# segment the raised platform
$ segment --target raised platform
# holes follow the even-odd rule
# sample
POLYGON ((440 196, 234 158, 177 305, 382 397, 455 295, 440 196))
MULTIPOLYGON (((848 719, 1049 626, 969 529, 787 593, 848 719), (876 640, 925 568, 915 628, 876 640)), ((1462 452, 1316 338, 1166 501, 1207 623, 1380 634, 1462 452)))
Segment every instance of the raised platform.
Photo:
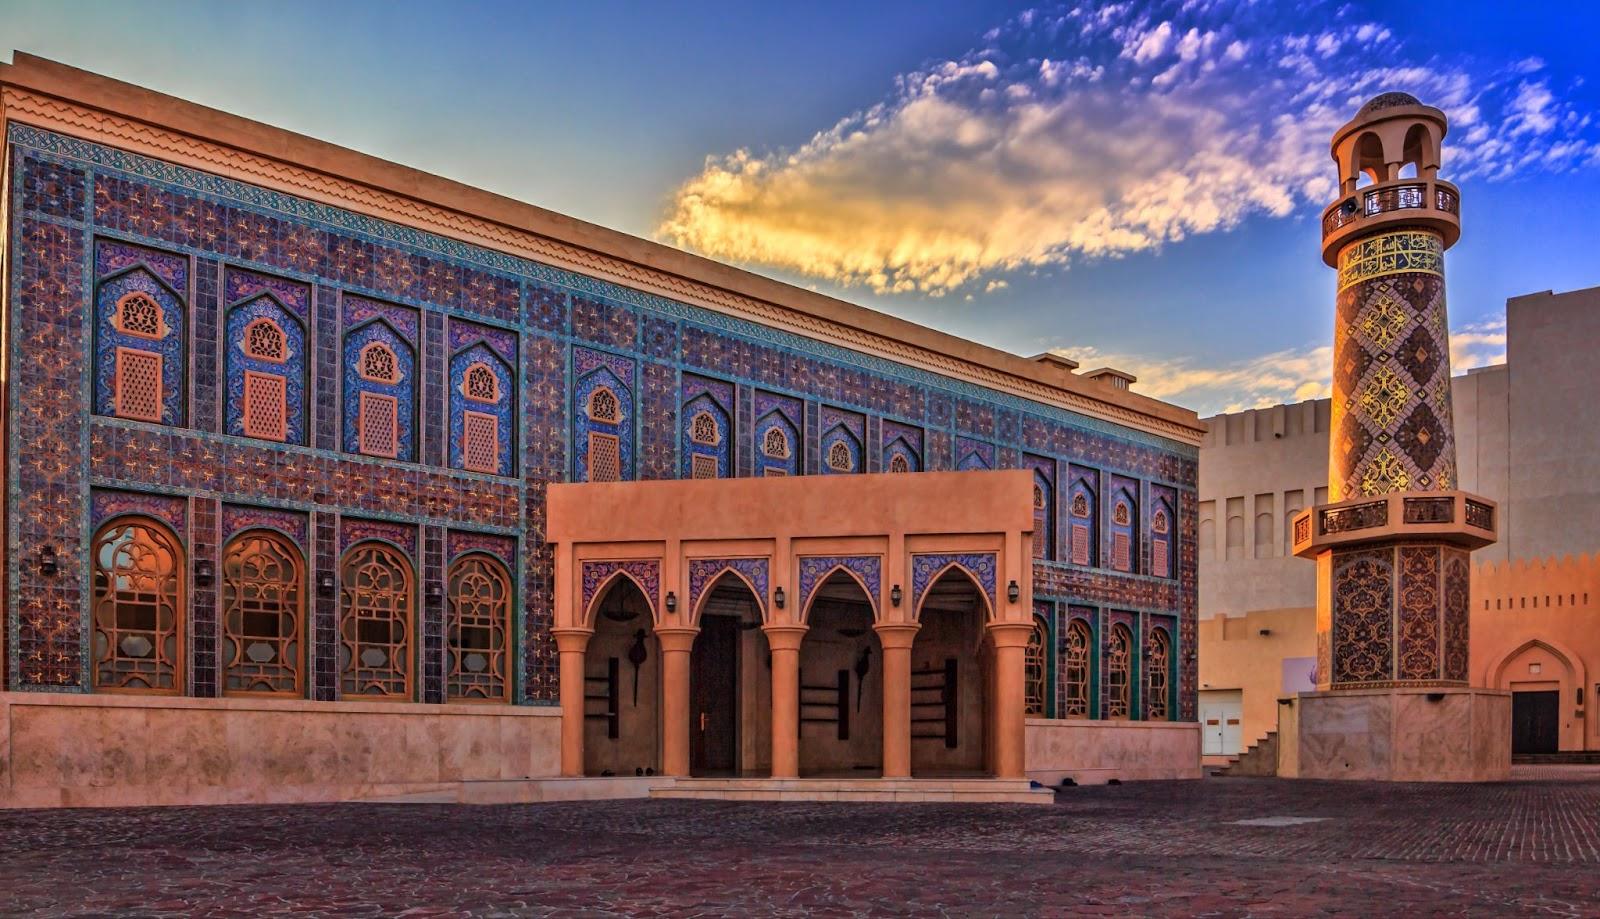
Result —
POLYGON ((366 803, 460 804, 480 805, 542 803, 647 798, 654 789, 671 786, 675 780, 669 777, 586 777, 509 780, 485 780, 450 783, 435 789, 403 793, 369 795, 354 799, 366 803))
POLYGON ((670 786, 651 789, 651 798, 760 801, 970 803, 997 803, 1047 805, 1054 803, 1054 792, 1047 788, 1034 788, 1028 780, 1007 780, 987 778, 908 779, 858 778, 811 778, 789 779, 752 778, 691 778, 678 780, 670 786))
POLYGON ((1511 693, 1478 688, 1394 689, 1344 690, 1302 693, 1279 702, 1279 777, 1381 781, 1446 782, 1504 781, 1510 778, 1511 693))

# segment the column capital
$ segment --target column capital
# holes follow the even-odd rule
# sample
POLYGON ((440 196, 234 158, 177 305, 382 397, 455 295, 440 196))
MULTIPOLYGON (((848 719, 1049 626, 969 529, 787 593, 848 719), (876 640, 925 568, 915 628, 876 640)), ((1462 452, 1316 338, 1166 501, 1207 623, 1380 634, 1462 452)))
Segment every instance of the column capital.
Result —
POLYGON ((583 653, 586 649, 587 644, 593 635, 595 630, 584 628, 554 628, 550 631, 556 640, 559 652, 567 653, 568 652, 583 653))
POLYGON ((767 638, 769 649, 773 651, 784 650, 799 650, 802 641, 808 630, 808 625, 780 623, 776 624, 763 625, 761 629, 765 634, 767 638))
POLYGON ((910 649, 913 645, 915 637, 920 628, 920 623, 914 622, 885 622, 874 624, 873 629, 878 635, 881 647, 885 650, 901 648, 910 649))
POLYGON ((985 624, 991 639, 997 648, 1012 647, 1026 647, 1031 639, 1034 628, 1033 623, 1017 621, 998 621, 985 624))
POLYGON ((656 628, 655 632, 663 652, 690 652, 700 629, 687 627, 656 628))

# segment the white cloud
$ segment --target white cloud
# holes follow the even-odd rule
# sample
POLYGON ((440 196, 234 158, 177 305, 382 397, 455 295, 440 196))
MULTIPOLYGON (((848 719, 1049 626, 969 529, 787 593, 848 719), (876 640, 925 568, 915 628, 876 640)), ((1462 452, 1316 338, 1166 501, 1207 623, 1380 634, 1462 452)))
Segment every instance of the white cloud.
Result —
POLYGON ((887 99, 841 119, 792 151, 737 150, 708 158, 703 169, 677 189, 657 233, 670 243, 739 263, 762 265, 839 285, 932 296, 979 291, 994 276, 1151 249, 1195 234, 1225 231, 1252 216, 1314 215, 1335 191, 1326 145, 1332 133, 1368 96, 1402 88, 1445 110, 1456 128, 1447 142, 1445 174, 1456 181, 1581 168, 1600 162, 1600 129, 1524 60, 1492 65, 1411 56, 1382 23, 1352 20, 1347 9, 1308 0, 1300 5, 1159 3, 1154 11, 1125 4, 1039 13, 1003 24, 968 54, 901 75, 887 99), (1313 36, 1294 27, 1305 20, 1324 23, 1313 36))

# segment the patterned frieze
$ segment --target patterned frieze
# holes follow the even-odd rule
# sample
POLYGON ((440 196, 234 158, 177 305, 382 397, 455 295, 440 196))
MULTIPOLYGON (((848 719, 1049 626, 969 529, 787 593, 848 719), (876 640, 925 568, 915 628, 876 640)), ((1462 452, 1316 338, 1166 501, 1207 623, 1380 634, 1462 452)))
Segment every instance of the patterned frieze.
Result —
POLYGON ((514 566, 516 543, 515 538, 494 534, 450 529, 447 538, 447 559, 451 560, 471 552, 483 552, 501 559, 509 566, 514 566))
POLYGON ((768 591, 770 561, 764 557, 740 558, 691 559, 689 563, 689 610, 698 612, 704 594, 720 579, 724 573, 733 572, 753 591, 759 613, 765 620, 768 591))
POLYGON ((861 556, 808 556, 800 558, 799 588, 802 616, 808 613, 815 591, 835 570, 843 570, 852 575, 864 588, 873 611, 876 616, 881 585, 882 557, 875 555, 861 556))
POLYGON ((286 535, 303 549, 308 543, 308 518, 306 513, 300 511, 234 504, 222 505, 221 532, 224 540, 247 530, 261 528, 275 530, 286 535))
POLYGON ((913 554, 911 561, 912 589, 912 610, 920 612, 923 598, 927 591, 944 572, 953 569, 960 569, 976 581, 985 598, 991 615, 995 615, 998 609, 997 586, 997 557, 995 553, 955 553, 951 554, 913 554))
POLYGON ((581 608, 586 615, 600 593, 616 576, 622 575, 628 577, 638 586, 650 608, 652 615, 656 615, 658 599, 660 595, 660 576, 661 564, 658 559, 644 560, 614 560, 584 561, 581 566, 581 608))

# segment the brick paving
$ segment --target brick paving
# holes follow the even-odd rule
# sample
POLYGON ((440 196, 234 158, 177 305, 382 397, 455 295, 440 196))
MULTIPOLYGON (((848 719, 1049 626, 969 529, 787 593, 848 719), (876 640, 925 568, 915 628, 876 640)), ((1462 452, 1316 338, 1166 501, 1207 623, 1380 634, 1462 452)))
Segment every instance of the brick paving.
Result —
POLYGON ((1390 785, 1231 779, 1076 788, 1062 792, 1055 807, 1003 806, 760 804, 689 801, 627 801, 515 806, 351 805, 0 812, 0 914, 6 915, 521 914, 562 916, 823 915, 1593 916, 1600 915, 1600 780, 1562 778, 1473 786, 1390 785), (1234 823, 1275 817, 1327 818, 1312 822, 1267 819, 1267 826, 1234 823))

